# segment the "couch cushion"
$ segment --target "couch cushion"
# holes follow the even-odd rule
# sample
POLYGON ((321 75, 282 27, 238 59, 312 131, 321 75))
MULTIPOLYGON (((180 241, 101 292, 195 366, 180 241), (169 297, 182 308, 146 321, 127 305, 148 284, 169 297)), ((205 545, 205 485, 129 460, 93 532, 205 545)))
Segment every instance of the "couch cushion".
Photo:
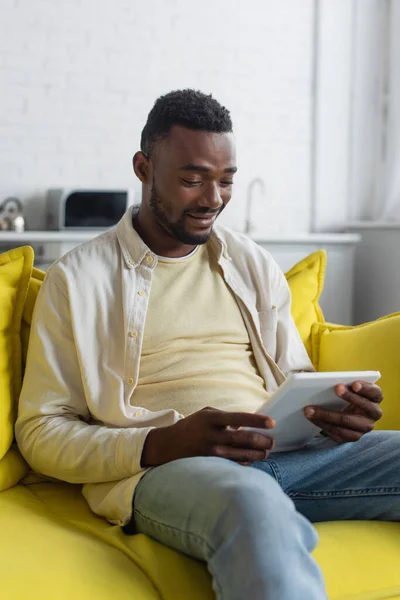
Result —
POLYGON ((319 299, 323 289, 326 266, 326 252, 323 250, 319 250, 308 256, 291 268, 286 274, 292 297, 292 314, 294 321, 309 355, 311 358, 311 329, 314 322, 324 322, 324 316, 321 308, 319 304, 319 299))
POLYGON ((8 551, 1 554, 0 569, 1 590, 7 600, 20 600, 28 597, 32 600, 87 600, 93 598, 97 600, 133 600, 179 600, 215 600, 211 587, 210 578, 203 564, 178 553, 142 535, 124 536, 120 527, 112 525, 91 513, 80 491, 80 487, 66 484, 42 483, 26 486, 19 485, 0 493, 0 526, 2 545, 8 551))
MULTIPOLYGON (((90 530, 90 519, 87 528, 83 525, 79 528, 72 522, 57 513, 43 503, 30 488, 19 485, 0 493, 0 526, 2 549, 0 567, 1 597, 8 600, 19 600, 26 598, 33 600, 86 600, 90 599, 103 600, 160 600, 160 596, 152 583, 138 565, 113 542, 114 531, 110 531, 109 542, 103 543, 90 530)), ((66 494, 57 500, 68 503, 70 495, 66 494)))
POLYGON ((382 388, 384 399, 382 403, 383 417, 376 425, 376 429, 400 429, 400 380, 399 357, 400 323, 400 313, 395 313, 370 323, 363 324, 358 326, 340 326, 327 323, 323 324, 314 324, 312 330, 312 361, 318 371, 371 370, 379 370, 382 376, 378 383, 382 388))
POLYGON ((24 370, 26 362, 27 353, 30 334, 30 328, 32 321, 33 312, 38 293, 45 277, 45 272, 33 267, 22 316, 21 331, 22 357, 22 365, 24 370))
POLYGON ((33 264, 33 250, 29 247, 23 247, 0 254, 0 459, 4 456, 12 443, 15 414, 15 407, 21 388, 21 346, 20 335, 22 314, 33 264))
POLYGON ((314 556, 321 567, 324 574, 327 589, 330 600, 375 600, 379 599, 392 600, 400 597, 400 571, 398 567, 400 559, 400 523, 349 521, 320 523, 316 525, 320 538, 319 544, 314 552, 314 556))
MULTIPOLYGON (((80 492, 80 487, 66 484, 42 483, 26 486, 19 485, 0 494, 0 530, 8 551, 4 560, 0 562, 0 577, 2 589, 10 590, 6 600, 19 600, 37 589, 37 600, 53 600, 97 598, 123 598, 178 600, 215 600, 211 585, 211 579, 204 564, 167 548, 143 535, 125 536, 119 527, 110 525, 90 512, 80 492), (23 564, 24 579, 19 578, 23 564)), ((400 523, 359 522, 317 523, 321 541, 314 554, 323 570, 330 600, 364 600, 393 599, 400 595, 400 523)))
POLYGON ((29 469, 27 464, 22 457, 16 445, 12 445, 5 455, 0 461, 0 492, 15 485, 28 473, 29 469))

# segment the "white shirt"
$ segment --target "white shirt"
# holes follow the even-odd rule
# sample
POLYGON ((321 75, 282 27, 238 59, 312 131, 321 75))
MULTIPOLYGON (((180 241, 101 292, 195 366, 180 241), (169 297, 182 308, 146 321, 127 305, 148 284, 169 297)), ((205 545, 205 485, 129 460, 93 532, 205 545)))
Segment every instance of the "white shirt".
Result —
MULTIPOLYGON (((148 432, 154 427, 173 425, 181 416, 168 407, 155 413, 135 405, 135 388, 137 384, 144 328, 153 272, 159 258, 144 243, 132 226, 132 207, 115 228, 76 248, 63 257, 49 270, 39 293, 34 312, 26 369, 19 405, 16 435, 21 452, 35 471, 67 482, 84 484, 83 493, 93 511, 120 525, 126 524, 131 517, 133 492, 145 471, 140 464, 142 449, 148 432)), ((290 314, 291 301, 290 292, 283 273, 269 254, 246 236, 215 225, 210 241, 227 284, 235 294, 248 331, 258 369, 270 393, 274 392, 291 371, 314 370, 290 314)))

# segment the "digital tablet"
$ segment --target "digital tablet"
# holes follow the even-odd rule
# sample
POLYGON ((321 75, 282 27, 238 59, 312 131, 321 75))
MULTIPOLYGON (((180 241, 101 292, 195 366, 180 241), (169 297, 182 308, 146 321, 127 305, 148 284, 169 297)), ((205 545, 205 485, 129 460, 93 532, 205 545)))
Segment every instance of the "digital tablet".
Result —
POLYGON ((273 452, 294 450, 304 447, 317 435, 320 429, 308 420, 304 414, 304 408, 309 405, 314 405, 340 411, 349 406, 347 401, 338 397, 334 389, 337 384, 351 384, 357 381, 363 381, 371 383, 375 383, 381 376, 378 371, 348 371, 346 372, 311 372, 297 373, 290 376, 278 389, 260 408, 257 413, 267 415, 276 421, 275 428, 270 430, 262 429, 256 429, 264 434, 274 438, 276 443, 273 452))

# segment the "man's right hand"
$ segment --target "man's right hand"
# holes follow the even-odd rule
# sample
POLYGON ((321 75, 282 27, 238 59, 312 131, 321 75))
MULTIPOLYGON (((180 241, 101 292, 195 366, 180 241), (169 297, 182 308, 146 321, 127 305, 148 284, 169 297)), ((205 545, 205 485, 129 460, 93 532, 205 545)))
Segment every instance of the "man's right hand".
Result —
POLYGON ((198 456, 214 456, 229 459, 239 463, 250 464, 255 461, 265 459, 273 447, 273 439, 267 435, 267 430, 272 428, 276 425, 272 419, 264 415, 249 413, 229 412, 207 407, 180 420, 172 426, 156 428, 150 431, 146 439, 142 453, 141 464, 143 468, 164 464, 177 459, 198 456), (239 427, 254 427, 266 430, 266 434, 242 429, 239 427))

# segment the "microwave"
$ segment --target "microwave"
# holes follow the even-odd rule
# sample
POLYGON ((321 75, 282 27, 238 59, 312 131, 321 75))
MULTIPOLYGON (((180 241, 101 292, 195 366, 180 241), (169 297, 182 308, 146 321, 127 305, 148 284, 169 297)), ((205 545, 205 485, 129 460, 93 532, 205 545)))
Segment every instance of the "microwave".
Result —
POLYGON ((47 193, 47 228, 51 230, 106 229, 116 225, 124 215, 129 206, 133 204, 134 195, 131 189, 116 190, 72 189, 62 188, 64 189, 49 189, 47 193))

